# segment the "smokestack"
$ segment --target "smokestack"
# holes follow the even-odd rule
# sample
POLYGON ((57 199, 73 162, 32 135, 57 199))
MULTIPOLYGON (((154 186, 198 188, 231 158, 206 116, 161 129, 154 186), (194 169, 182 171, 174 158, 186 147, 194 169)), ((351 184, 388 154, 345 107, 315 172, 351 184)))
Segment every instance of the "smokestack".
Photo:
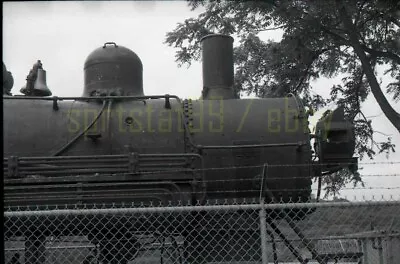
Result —
POLYGON ((203 89, 202 94, 203 100, 207 100, 234 99, 235 97, 233 88, 234 78, 233 53, 233 39, 231 36, 219 34, 212 34, 206 36, 201 39, 202 45, 202 52, 203 84, 203 89))

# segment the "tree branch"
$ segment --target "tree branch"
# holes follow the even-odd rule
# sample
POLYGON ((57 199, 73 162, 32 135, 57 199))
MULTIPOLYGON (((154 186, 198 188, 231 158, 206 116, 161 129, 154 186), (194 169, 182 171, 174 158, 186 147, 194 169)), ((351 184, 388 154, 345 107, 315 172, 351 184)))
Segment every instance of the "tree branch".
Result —
POLYGON ((285 27, 283 26, 279 26, 277 27, 268 28, 256 30, 255 32, 259 32, 268 31, 280 29, 285 27))
MULTIPOLYGON (((366 119, 366 118, 364 114, 362 113, 360 103, 359 96, 360 98, 360 86, 361 88, 363 78, 365 73, 364 72, 363 70, 360 75, 358 83, 356 88, 357 104, 357 112, 360 112, 364 117, 365 121, 366 119)), ((355 120, 354 119, 357 114, 358 113, 356 113, 354 117, 351 119, 355 120)))
POLYGON ((345 6, 341 0, 336 0, 340 17, 342 19, 344 26, 348 33, 349 37, 349 41, 355 52, 359 58, 361 62, 363 70, 366 76, 373 94, 380 107, 385 115, 393 125, 400 133, 400 114, 395 111, 389 103, 386 98, 382 91, 367 57, 362 46, 359 41, 356 33, 356 29, 350 18, 348 14, 345 6))
POLYGON ((299 89, 304 82, 307 76, 312 65, 317 58, 322 54, 331 49, 326 48, 316 52, 316 54, 314 54, 312 58, 308 64, 304 73, 296 87, 295 90, 296 92, 299 89))
POLYGON ((357 15, 355 19, 355 25, 357 25, 359 20, 361 16, 361 14, 365 5, 368 0, 364 0, 360 6, 359 11, 357 14, 357 15))
MULTIPOLYGON (((387 51, 382 51, 370 48, 365 45, 361 44, 360 45, 360 46, 364 51, 369 53, 370 54, 375 57, 382 57, 390 59, 394 61, 399 64, 400 64, 400 56, 394 53, 387 51)), ((339 40, 343 41, 344 44, 348 45, 353 46, 350 40, 332 31, 325 27, 326 26, 321 25, 322 29, 327 33, 333 36, 339 40)), ((358 43, 358 39, 357 37, 357 41, 358 43)))
POLYGON ((382 51, 369 48, 367 46, 363 45, 361 45, 362 49, 370 54, 375 57, 381 57, 388 58, 394 61, 398 64, 400 64, 400 56, 397 55, 391 52, 387 51, 382 51))
POLYGON ((389 21, 396 25, 396 26, 400 27, 400 23, 399 20, 396 19, 392 17, 389 17, 389 21))
POLYGON ((364 114, 360 109, 358 113, 361 114, 361 115, 366 123, 367 123, 369 128, 372 132, 371 136, 370 134, 371 142, 371 150, 373 147, 373 145, 377 146, 378 150, 380 150, 380 149, 375 140, 374 139, 373 134, 374 130, 373 130, 369 120, 368 120, 364 114))
POLYGON ((374 133, 382 134, 381 135, 389 137, 394 136, 391 134, 387 134, 380 131, 374 130, 373 129, 374 133))

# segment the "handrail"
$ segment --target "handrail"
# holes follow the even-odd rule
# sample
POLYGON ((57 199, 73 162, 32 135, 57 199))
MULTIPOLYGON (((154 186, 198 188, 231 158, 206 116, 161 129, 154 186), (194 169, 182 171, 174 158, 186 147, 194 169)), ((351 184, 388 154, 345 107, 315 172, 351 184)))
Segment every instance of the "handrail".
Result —
POLYGON ((57 97, 59 96, 48 97, 25 96, 22 95, 20 96, 3 96, 3 99, 30 100, 38 100, 51 101, 58 100, 56 101, 73 100, 79 101, 96 100, 100 100, 121 99, 127 99, 125 100, 134 99, 138 100, 153 99, 167 99, 171 98, 178 99, 180 102, 181 100, 178 96, 174 95, 164 94, 166 95, 159 95, 137 96, 98 96, 82 97, 78 96, 68 97, 57 97))

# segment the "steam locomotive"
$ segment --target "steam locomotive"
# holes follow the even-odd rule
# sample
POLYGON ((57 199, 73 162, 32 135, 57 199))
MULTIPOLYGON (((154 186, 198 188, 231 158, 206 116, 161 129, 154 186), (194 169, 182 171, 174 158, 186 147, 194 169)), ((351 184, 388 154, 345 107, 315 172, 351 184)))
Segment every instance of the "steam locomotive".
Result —
POLYGON ((202 38, 203 82, 202 98, 198 100, 182 99, 174 95, 145 95, 143 90, 142 61, 132 50, 109 41, 91 53, 85 61, 83 95, 79 97, 54 97, 46 84, 46 73, 40 61, 34 66, 27 79, 27 85, 20 90, 25 95, 15 96, 3 94, 4 116, 4 161, 4 204, 8 207, 19 206, 30 207, 84 204, 88 207, 97 204, 117 204, 139 202, 146 204, 172 204, 184 201, 190 204, 202 203, 209 199, 243 200, 257 198, 287 202, 307 201, 310 197, 312 178, 331 173, 350 165, 354 168, 354 133, 352 124, 344 119, 343 109, 339 108, 318 122, 316 133, 312 135, 308 127, 308 117, 310 113, 299 98, 294 95, 282 98, 238 99, 233 88, 233 37, 216 34, 202 38), (315 147, 313 152, 311 144, 313 138, 315 147))

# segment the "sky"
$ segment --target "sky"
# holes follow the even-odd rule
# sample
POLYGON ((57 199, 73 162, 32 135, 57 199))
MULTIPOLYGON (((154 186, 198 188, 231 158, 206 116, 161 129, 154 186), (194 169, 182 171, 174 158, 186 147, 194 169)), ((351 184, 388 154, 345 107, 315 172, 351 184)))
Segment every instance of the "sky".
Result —
MULTIPOLYGON (((175 61, 175 50, 164 43, 166 32, 173 30, 177 24, 190 17, 196 17, 203 9, 191 10, 184 1, 129 1, 117 2, 111 1, 55 2, 3 2, 3 61, 14 78, 13 94, 18 94, 21 87, 25 85, 26 77, 35 62, 40 59, 47 74, 47 85, 55 96, 81 96, 83 89, 83 67, 86 57, 95 49, 110 41, 115 42, 132 50, 141 58, 143 64, 144 94, 175 94, 182 98, 197 98, 201 95, 202 83, 201 62, 194 62, 189 69, 185 66, 179 68, 175 61)), ((351 200, 356 196, 357 201, 364 196, 368 199, 372 197, 379 198, 384 194, 386 199, 391 195, 400 200, 400 135, 385 117, 372 95, 364 105, 363 109, 366 116, 373 116, 373 128, 387 135, 376 133, 377 141, 390 135, 396 146, 396 153, 391 154, 388 160, 383 154, 372 160, 365 159, 360 161, 359 170, 365 181, 365 188, 353 190, 350 184, 340 195, 351 200)), ((340 82, 340 76, 330 80, 320 79, 314 83, 314 92, 327 97, 331 86, 340 82)), ((265 40, 270 39, 279 40, 282 32, 277 31, 264 33, 260 37, 265 40)), ((315 124, 322 112, 318 112, 311 120, 311 124, 315 124)), ((391 103, 400 113, 400 106, 392 101, 391 103)), ((382 87, 391 80, 383 77, 382 87)), ((328 106, 333 109, 334 105, 328 106)))

